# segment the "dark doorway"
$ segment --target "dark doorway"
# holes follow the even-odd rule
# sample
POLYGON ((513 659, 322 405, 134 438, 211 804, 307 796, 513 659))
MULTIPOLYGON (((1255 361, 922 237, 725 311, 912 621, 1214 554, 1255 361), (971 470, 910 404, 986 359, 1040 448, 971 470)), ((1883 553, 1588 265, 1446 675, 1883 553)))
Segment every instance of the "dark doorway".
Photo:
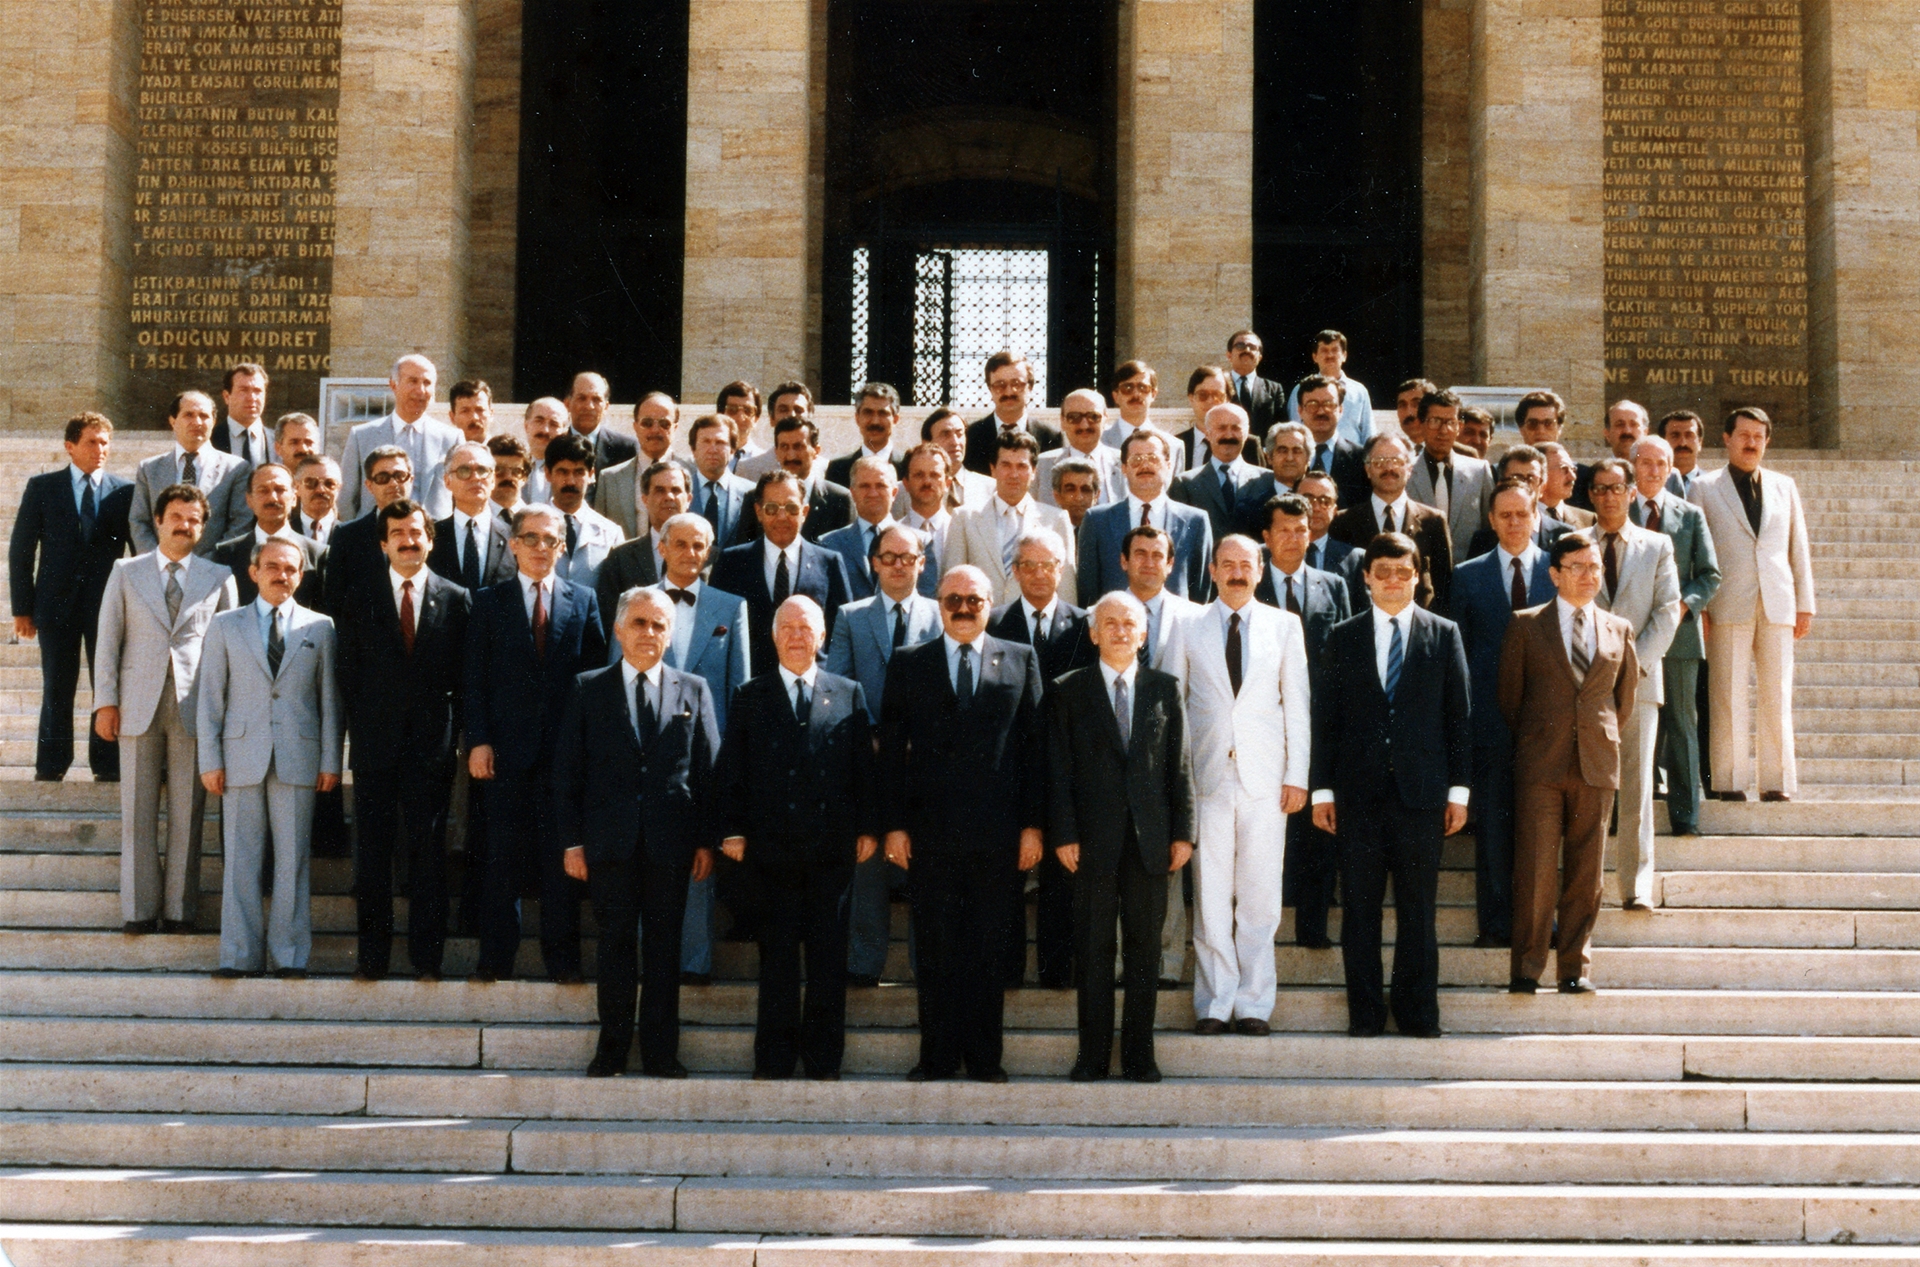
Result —
POLYGON ((565 395, 574 372, 592 367, 608 377, 616 399, 636 400, 650 390, 678 391, 683 272, 688 9, 685 3, 632 3, 627 0, 524 0, 515 359, 516 396, 565 395))
POLYGON ((822 400, 847 402, 856 378, 893 382, 911 404, 965 401, 978 386, 979 347, 1002 340, 1045 359, 1045 397, 1051 404, 1076 387, 1096 382, 1111 363, 1114 7, 1110 0, 832 0, 829 21, 826 232, 823 272, 822 400))
POLYGON ((1421 6, 1418 0, 1256 0, 1254 123, 1254 322, 1267 346, 1264 374, 1289 383, 1310 371, 1311 335, 1323 328, 1340 329, 1351 341, 1350 375, 1368 384, 1376 407, 1390 406, 1392 386, 1421 370, 1421 6))

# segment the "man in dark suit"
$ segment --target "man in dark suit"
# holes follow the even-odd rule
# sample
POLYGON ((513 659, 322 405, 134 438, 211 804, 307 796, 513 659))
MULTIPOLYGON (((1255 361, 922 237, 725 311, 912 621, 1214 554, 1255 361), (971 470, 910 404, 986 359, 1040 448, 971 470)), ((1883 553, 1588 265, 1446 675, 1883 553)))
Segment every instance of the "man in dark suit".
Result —
POLYGON ((1472 690, 1473 763, 1472 804, 1475 820, 1477 947, 1511 946, 1514 811, 1513 740, 1493 691, 1506 631, 1514 613, 1550 601, 1554 594, 1546 552, 1537 545, 1538 507, 1534 491, 1524 479, 1514 478, 1497 485, 1489 518, 1498 541, 1495 548, 1462 564, 1454 574, 1454 612, 1467 652, 1472 690))
POLYGON ((1011 429, 1024 431, 1033 435, 1043 453, 1061 447, 1063 438, 1057 429, 1035 420, 1029 416, 1029 395, 1036 381, 1032 365, 1019 353, 1000 351, 988 358, 985 367, 986 382, 995 403, 992 413, 969 424, 965 433, 965 468, 990 477, 997 452, 996 438, 1001 430, 1011 429))
MULTIPOLYGON (((1329 535, 1362 550, 1381 532, 1399 532, 1414 541, 1418 550, 1421 605, 1443 616, 1448 612, 1453 556, 1448 518, 1433 507, 1417 504, 1407 495, 1406 486, 1410 468, 1410 454, 1403 438, 1384 432, 1369 439, 1365 451, 1366 469, 1373 488, 1370 497, 1340 512, 1331 523, 1329 535)), ((1360 578, 1361 565, 1350 559, 1350 595, 1356 608, 1363 606, 1370 589, 1360 578)))
POLYGON ((800 478, 787 469, 763 474, 753 496, 753 514, 760 527, 755 539, 723 551, 713 569, 710 582, 717 588, 747 599, 750 623, 749 662, 763 673, 777 662, 772 635, 774 612, 787 597, 801 593, 813 599, 823 610, 830 634, 838 609, 850 599, 850 588, 840 555, 817 545, 804 534, 812 513, 802 494, 800 478))
MULTIPOLYGON (((540 502, 515 512, 511 547, 519 567, 514 579, 474 594, 465 662, 462 712, 471 778, 486 781, 487 855, 480 922, 480 960, 473 980, 485 983, 511 977, 521 935, 517 898, 535 873, 541 900, 541 947, 545 972, 558 983, 581 982, 578 921, 579 884, 562 870, 559 854, 550 848, 553 774, 557 724, 577 673, 607 664, 606 644, 593 590, 555 576, 555 561, 564 551, 564 523, 559 510, 540 502)), ((679 936, 677 905, 673 945, 679 936)))
MULTIPOLYGON (((580 674, 556 730, 551 794, 542 786, 527 791, 552 806, 554 836, 538 840, 572 882, 589 886, 599 927, 597 1000, 601 1031, 587 1077, 611 1077, 625 1072, 633 1043, 637 992, 642 1070, 652 1077, 685 1078, 688 1072, 678 1059, 681 921, 690 879, 704 878, 713 868, 712 767, 717 743, 711 697, 702 678, 666 667, 661 661, 674 629, 676 603, 645 589, 624 597, 614 627, 623 654, 620 662, 580 674)), ((553 530, 536 519, 539 532, 553 530)), ((587 625, 598 636, 597 618, 587 625)))
MULTIPOLYGON (((1546 456, 1527 444, 1510 446, 1503 454, 1496 468, 1496 485, 1510 479, 1524 482, 1537 501, 1546 476, 1547 466, 1546 456)), ((1545 552, 1558 537, 1572 530, 1566 523, 1542 512, 1536 504, 1536 519, 1538 523, 1533 540, 1535 546, 1545 552)), ((1500 540, 1491 522, 1476 529, 1471 538, 1464 558, 1456 557, 1456 568, 1467 559, 1477 558, 1495 549, 1500 540)))
MULTIPOLYGON (((82 413, 66 421, 63 438, 70 465, 27 480, 13 528, 8 559, 15 638, 39 638, 43 685, 35 757, 36 780, 62 781, 74 758, 73 713, 83 646, 92 681, 100 603, 114 561, 127 552, 133 483, 105 471, 113 429, 110 420, 98 413, 82 413)), ((120 773, 118 747, 89 726, 88 763, 96 781, 117 781, 120 773)))
POLYGON ((851 489, 854 463, 863 458, 872 458, 887 462, 894 470, 897 481, 906 476, 906 462, 893 453, 894 436, 899 420, 899 398, 897 390, 887 383, 870 382, 863 385, 856 400, 854 420, 861 437, 861 444, 855 450, 830 460, 825 475, 827 482, 851 489))
POLYGON ((440 576, 471 592, 512 579, 517 567, 509 545, 510 532, 505 514, 491 499, 495 483, 496 458, 484 443, 463 442, 448 452, 444 478, 453 502, 453 513, 435 523, 427 566, 440 576))
POLYGON ((1257 373, 1264 354, 1264 343, 1253 330, 1241 329, 1230 336, 1227 347, 1230 399, 1248 414, 1251 437, 1263 443, 1275 422, 1285 420, 1287 388, 1282 384, 1257 373))
POLYGON ((1173 675, 1142 666, 1137 657, 1146 637, 1146 611, 1134 596, 1118 591, 1100 598, 1092 611, 1100 662, 1065 674, 1049 688, 1049 837, 1060 865, 1072 876, 1080 969, 1077 1012, 1079 1051, 1070 1075, 1073 1081, 1098 1081, 1108 1077, 1113 1042, 1115 917, 1124 928, 1123 970, 1125 993, 1121 1049, 1122 1074, 1131 1081, 1159 1082, 1152 1035, 1157 1001, 1157 972, 1170 873, 1184 866, 1193 854, 1195 793, 1181 685, 1173 675))
POLYGON ((939 588, 945 637, 896 652, 889 662, 882 712, 879 764, 887 858, 909 871, 917 951, 920 1059, 908 1075, 910 1082, 950 1078, 964 1065, 975 1081, 1005 1082, 1002 1049, 1005 928, 1008 888, 1040 859, 1046 809, 1045 744, 1038 659, 1033 650, 985 634, 992 589, 986 574, 968 564, 950 570, 939 588))
POLYGON ((208 442, 213 448, 240 458, 252 467, 275 459, 273 446, 263 421, 269 378, 265 367, 255 362, 243 362, 228 366, 223 375, 222 398, 226 419, 212 429, 208 442))
POLYGON ((408 861, 408 955, 418 979, 434 982, 440 978, 449 907, 444 847, 471 600, 467 592, 425 566, 435 531, 422 506, 402 498, 373 513, 389 568, 389 586, 359 592, 364 608, 339 627, 338 680, 353 738, 350 753, 358 834, 355 885, 359 938, 355 979, 374 982, 388 975, 393 931, 393 857, 397 845, 408 861), (404 820, 405 842, 397 841, 404 820))
POLYGON ((599 568, 594 582, 603 620, 611 633, 611 623, 620 597, 628 588, 658 585, 664 572, 666 547, 663 526, 674 516, 689 510, 691 504, 687 471, 677 463, 661 462, 649 465, 637 477, 643 514, 637 517, 638 534, 608 551, 599 568))
POLYGON ((1304 558, 1307 566, 1344 578, 1343 561, 1357 549, 1353 545, 1332 538, 1328 533, 1338 508, 1336 487, 1332 477, 1323 472, 1313 471, 1303 474, 1295 490, 1309 504, 1309 539, 1304 558))
POLYGON ((1341 383, 1320 375, 1309 375, 1297 387, 1301 420, 1311 433, 1313 444, 1306 469, 1328 473, 1336 485, 1339 505, 1343 509, 1365 501, 1369 491, 1369 475, 1360 445, 1340 434, 1340 417, 1344 397, 1341 383))
POLYGON ((1395 894, 1397 923, 1391 994, 1393 1018, 1401 1034, 1425 1038, 1440 1035, 1435 907, 1443 837, 1460 831, 1466 820, 1472 757, 1467 663, 1458 627, 1417 607, 1412 599, 1419 572, 1416 545, 1402 533, 1375 537, 1363 553, 1371 607, 1333 630, 1320 676, 1322 693, 1340 707, 1314 709, 1312 800, 1315 824, 1340 839, 1343 908, 1342 947, 1351 1036, 1368 1037, 1383 1033, 1388 1014, 1381 981, 1381 906, 1389 873, 1395 894))
POLYGON ((1533 995, 1552 946, 1560 993, 1591 993, 1590 946, 1603 891, 1603 856, 1609 816, 1620 779, 1620 734, 1632 712, 1639 675, 1632 624, 1595 604, 1604 572, 1598 545, 1577 534, 1557 541, 1550 553, 1552 580, 1558 595, 1551 603, 1516 614, 1506 630, 1498 673, 1497 700, 1515 743, 1514 920, 1509 991, 1533 995))
POLYGON ((395 445, 377 447, 366 455, 363 475, 372 510, 335 528, 329 540, 323 587, 325 612, 350 613, 361 611, 358 590, 380 587, 387 565, 380 547, 379 523, 374 513, 397 500, 413 497, 414 475, 407 452, 395 445))
POLYGON ((860 683, 822 671, 816 663, 826 637, 824 616, 811 598, 788 598, 776 612, 777 669, 743 685, 730 711, 716 779, 723 853, 755 873, 763 907, 759 926, 760 974, 754 1054, 755 1079, 786 1079, 801 1062, 809 1079, 838 1080, 844 1044, 849 892, 856 865, 877 853, 871 722, 860 683), (803 946, 807 980, 803 1010, 800 988, 803 946))
MULTIPOLYGON (((586 440, 596 453, 595 469, 604 470, 635 458, 639 447, 634 439, 616 432, 606 421, 606 414, 611 402, 610 390, 607 379, 595 372, 583 371, 575 375, 569 394, 563 403, 569 416, 572 434, 586 440)), ((665 418, 670 428, 674 423, 677 410, 670 397, 665 397, 665 418)), ((646 404, 664 393, 650 393, 641 403, 646 404)), ((636 407, 636 427, 640 419, 636 407)))
MULTIPOLYGON (((1318 677, 1332 629, 1351 615, 1347 585, 1341 577, 1307 566, 1305 559, 1310 536, 1311 508, 1303 496, 1289 495, 1269 499, 1262 534, 1268 558, 1255 592, 1254 600, 1292 612, 1301 619, 1310 677, 1318 677)), ((1314 825, 1308 813, 1288 814, 1282 877, 1282 905, 1295 908, 1295 943, 1311 949, 1329 949, 1332 944, 1327 931, 1328 913, 1334 899, 1339 870, 1337 841, 1314 825)))
MULTIPOLYGON (((1063 542, 1049 529, 1030 530, 1014 541, 1014 572, 1022 593, 1019 599, 994 609, 987 630, 993 637, 1036 648, 1043 683, 1050 683, 1066 671, 1092 664, 1098 656, 1089 637, 1087 612, 1058 598, 1058 581, 1065 564, 1063 542)), ((1044 988, 1064 989, 1071 983, 1073 946, 1073 891, 1070 879, 1056 858, 1044 854, 1038 866, 1035 936, 1037 979, 1044 988)), ((1016 988, 1024 981, 1027 937, 1024 886, 1016 886, 1008 930, 1008 984, 1016 988)))
MULTIPOLYGON (((780 468, 802 482, 808 511, 802 534, 810 541, 817 541, 822 535, 853 522, 854 510, 849 489, 821 477, 816 469, 821 448, 817 424, 805 414, 794 414, 776 424, 774 449, 780 468)), ((760 491, 757 483, 754 492, 747 495, 735 526, 732 544, 738 545, 759 540, 764 529, 755 511, 760 491)))
POLYGON ((217 545, 211 557, 234 573, 241 606, 253 602, 259 592, 250 575, 254 547, 272 536, 297 544, 305 557, 301 582, 295 598, 301 605, 322 611, 324 603, 322 578, 325 550, 315 542, 294 532, 287 521, 296 504, 291 474, 285 467, 271 461, 255 465, 250 474, 247 503, 255 521, 250 529, 217 545))

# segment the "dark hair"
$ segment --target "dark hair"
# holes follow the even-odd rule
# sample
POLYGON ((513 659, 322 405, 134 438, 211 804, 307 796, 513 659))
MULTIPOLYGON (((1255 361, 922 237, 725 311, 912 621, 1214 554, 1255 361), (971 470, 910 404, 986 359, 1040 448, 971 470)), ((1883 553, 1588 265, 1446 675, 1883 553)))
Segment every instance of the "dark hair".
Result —
POLYGON ((906 455, 904 461, 909 472, 914 458, 924 455, 936 455, 942 463, 942 475, 951 473, 953 465, 950 455, 942 447, 930 441, 924 441, 911 449, 906 455))
POLYGON ((1423 423, 1432 408, 1449 407, 1459 410, 1461 401, 1457 394, 1449 390, 1436 390, 1427 393, 1421 397, 1418 409, 1418 417, 1423 423))
POLYGON ((1345 395, 1345 386, 1341 381, 1316 373, 1303 377, 1295 387, 1296 399, 1303 399, 1305 395, 1322 388, 1333 389, 1337 401, 1344 405, 1345 395))
POLYGON ((699 434, 704 430, 717 428, 726 432, 731 446, 733 440, 732 421, 723 414, 709 413, 697 416, 690 425, 688 433, 689 447, 697 445, 699 434))
POLYGON ((1565 558, 1569 555, 1587 549, 1597 549, 1596 541, 1579 532, 1566 533, 1553 541, 1548 547, 1548 552, 1551 566, 1556 569, 1560 568, 1565 558))
POLYGON ((483 378, 464 378, 447 389, 447 404, 450 408, 471 396, 484 396, 489 400, 493 400, 493 388, 487 386, 487 380, 483 378))
POLYGON ((1311 507, 1306 499, 1296 494, 1289 493, 1269 497, 1262 506, 1263 531, 1271 530, 1273 517, 1277 513, 1292 518, 1310 518, 1311 507))
POLYGON ((796 394, 806 397, 809 413, 814 403, 814 395, 806 384, 797 380, 789 380, 779 383, 766 397, 769 409, 783 397, 789 395, 796 394))
POLYGON ((754 491, 756 500, 764 500, 765 490, 774 483, 790 483, 805 503, 805 486, 799 477, 781 467, 776 467, 762 473, 757 480, 754 491))
POLYGON ((1229 352, 1233 351, 1234 343, 1244 336, 1251 336, 1258 341, 1260 338, 1255 330, 1244 328, 1234 332, 1229 336, 1226 346, 1229 352))
POLYGON ((716 398, 715 410, 724 414, 728 400, 737 397, 747 398, 752 404, 757 418, 762 409, 762 399, 759 391, 752 383, 745 380, 735 380, 721 388, 716 398))
POLYGON ((1503 492, 1520 492, 1526 499, 1530 509, 1538 509, 1538 493, 1525 479, 1503 477, 1498 480, 1489 501, 1489 517, 1497 499, 1503 492))
POLYGON ((1025 380, 1030 389, 1036 380, 1036 376, 1031 364, 1024 355, 1010 350, 1003 350, 994 354, 987 359, 983 373, 983 380, 990 384, 995 371, 1011 366, 1020 365, 1025 371, 1025 380))
POLYGON ((589 473, 595 472, 597 468, 597 457, 593 443, 586 438, 571 432, 565 432, 549 442, 543 460, 543 468, 549 472, 560 462, 575 462, 583 464, 589 473))
POLYGON ((1222 366, 1207 364, 1196 367, 1189 376, 1186 394, 1190 396, 1196 391, 1199 385, 1209 378, 1218 377, 1226 384, 1231 384, 1232 380, 1230 371, 1222 366))
POLYGON ((531 455, 526 443, 518 437, 507 433, 491 436, 486 443, 489 451, 495 458, 510 456, 523 460, 529 459, 531 455))
POLYGON ((67 420, 64 427, 64 442, 68 444, 80 443, 88 430, 97 428, 109 434, 113 432, 113 425, 107 417, 97 412, 85 411, 67 420))
POLYGON ((1592 479, 1605 469, 1621 476, 1630 492, 1634 489, 1636 480, 1631 462, 1617 457, 1608 456, 1592 463, 1589 467, 1589 488, 1592 479))
POLYGON ((420 473, 411 471, 411 457, 407 450, 397 445, 381 445, 368 452, 363 460, 363 479, 371 477, 378 462, 399 459, 407 463, 410 473, 416 476, 420 473))
POLYGON ((1134 541, 1141 539, 1159 539, 1165 541, 1170 557, 1173 550, 1173 542, 1169 534, 1162 530, 1151 526, 1142 525, 1131 528, 1122 538, 1121 558, 1129 557, 1134 541))
POLYGON ((1314 336, 1311 350, 1317 350, 1321 345, 1336 344, 1344 354, 1349 348, 1347 337, 1338 330, 1330 329, 1322 329, 1314 336))
POLYGON ((290 484, 292 480, 292 471, 283 464, 276 462, 262 462, 255 466, 249 473, 247 487, 250 494, 255 482, 262 471, 269 470, 277 470, 287 475, 290 484))
POLYGON ((1661 418, 1653 433, 1663 439, 1668 439, 1667 433, 1670 424, 1678 422, 1691 422, 1704 435, 1704 421, 1700 415, 1691 410, 1681 409, 1667 413, 1661 418))
POLYGON ((855 408, 865 399, 870 397, 882 400, 897 415, 901 405, 899 393, 890 383, 871 381, 862 385, 855 396, 855 408))
POLYGON ((1761 424, 1770 439, 1772 422, 1765 410, 1755 406, 1743 406, 1734 409, 1726 415, 1723 426, 1723 435, 1730 436, 1736 428, 1738 420, 1744 417, 1761 424))
MULTIPOLYGON (((661 459, 650 464, 640 473, 639 480, 640 488, 643 495, 648 492, 654 479, 663 474, 678 472, 684 476, 685 469, 672 459, 661 459)), ((692 481, 688 481, 690 487, 692 481)))
POLYGON ((1436 384, 1424 378, 1416 377, 1401 382, 1395 392, 1395 398, 1411 390, 1418 390, 1422 397, 1439 389, 1436 384))
POLYGON ((1504 481, 1507 477, 1506 473, 1510 465, 1519 462, 1539 462, 1544 470, 1546 463, 1545 455, 1533 446, 1525 444, 1516 444, 1507 449, 1499 460, 1496 472, 1496 477, 1504 481))
POLYGON ((168 415, 170 420, 179 416, 187 398, 196 396, 208 401, 209 410, 211 411, 212 405, 211 397, 206 393, 197 389, 188 389, 176 394, 169 408, 168 415))
POLYGON ((1362 570, 1367 572, 1375 560, 1410 558, 1419 566, 1420 555, 1417 543, 1403 532, 1377 533, 1366 546, 1363 557, 1362 570))
POLYGON ((1381 431, 1374 434, 1368 438, 1362 449, 1363 459, 1370 459, 1375 449, 1381 444, 1387 442, 1394 442, 1410 448, 1403 436, 1396 432, 1381 431))
POLYGON ((797 413, 789 416, 773 426, 775 437, 792 431, 804 429, 807 434, 809 447, 815 449, 820 447, 819 427, 807 413, 797 413))
POLYGON ((189 502, 198 506, 202 512, 203 519, 210 516, 210 504, 204 493, 194 484, 176 483, 161 490, 155 499, 153 516, 156 523, 164 518, 168 506, 176 502, 189 502))
POLYGON ((380 539, 384 542, 388 536, 388 525, 417 513, 422 517, 428 542, 433 542, 435 535, 435 522, 422 504, 409 498, 400 498, 376 512, 379 523, 380 539))
POLYGON ((232 391, 234 379, 241 374, 247 374, 259 377, 265 383, 271 381, 264 365, 256 362, 239 362, 227 368, 222 378, 222 392, 232 391))
POLYGON ((1146 378, 1150 386, 1157 390, 1157 372, 1146 362, 1140 358, 1120 362, 1115 368, 1111 379, 1115 395, 1120 384, 1138 377, 1146 378))
POLYGON ((1516 402, 1514 415, 1516 426, 1524 422, 1529 412, 1535 408, 1549 408, 1553 411, 1555 423, 1563 423, 1565 416, 1565 403, 1554 391, 1543 389, 1526 393, 1516 402))
POLYGON ((316 419, 304 412, 295 411, 281 415, 274 424, 274 436, 276 441, 281 438, 284 433, 284 428, 291 424, 303 424, 314 428, 317 434, 319 430, 319 425, 316 419))
POLYGON ((948 407, 942 406, 932 411, 923 421, 921 428, 921 438, 923 442, 930 442, 933 429, 938 423, 950 417, 958 416, 956 411, 948 407))
POLYGON ((1008 450, 1018 450, 1028 453, 1031 463, 1037 466, 1040 450, 1037 438, 1028 431, 1012 428, 1005 428, 998 432, 995 441, 994 461, 997 462, 1001 453, 1008 450))

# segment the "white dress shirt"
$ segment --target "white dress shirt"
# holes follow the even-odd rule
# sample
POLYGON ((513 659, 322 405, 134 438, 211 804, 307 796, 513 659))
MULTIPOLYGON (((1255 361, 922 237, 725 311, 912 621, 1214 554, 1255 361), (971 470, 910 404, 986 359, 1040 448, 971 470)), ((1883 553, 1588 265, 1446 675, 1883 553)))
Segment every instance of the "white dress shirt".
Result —
POLYGON ((536 588, 541 589, 544 608, 550 621, 552 616, 555 579, 553 573, 537 582, 522 570, 517 576, 523 595, 523 601, 526 612, 531 625, 535 604, 534 597, 536 588))
MULTIPOLYGON (((623 689, 628 705, 629 719, 637 740, 644 746, 647 737, 641 733, 639 717, 633 708, 634 683, 643 675, 631 662, 623 658, 621 662, 623 689)), ((645 699, 652 709, 657 724, 661 714, 661 687, 663 674, 660 663, 656 663, 645 675, 646 680, 645 699)))
MULTIPOLYGON (((179 569, 177 574, 179 583, 184 589, 191 566, 196 556, 190 552, 176 563, 179 569)), ((168 573, 169 566, 175 565, 176 561, 170 559, 161 551, 156 549, 153 553, 164 586, 168 573)))
POLYGON ((1130 493, 1127 498, 1128 512, 1127 525, 1129 529, 1140 527, 1142 507, 1149 507, 1149 526, 1168 532, 1168 510, 1171 500, 1169 495, 1164 492, 1151 503, 1145 503, 1130 493))
POLYGON ((324 544, 331 532, 337 525, 338 521, 337 514, 330 511, 323 519, 317 520, 306 519, 307 532, 303 534, 320 544, 324 544))
POLYGON ((254 604, 262 647, 270 647, 272 623, 277 615, 280 621, 280 630, 283 641, 289 632, 291 611, 294 603, 291 597, 276 608, 262 596, 257 597, 254 604))
POLYGON ((971 648, 971 667, 974 690, 978 691, 981 679, 981 640, 978 636, 971 642, 964 644, 955 640, 951 635, 943 635, 950 681, 957 693, 958 674, 960 659, 960 648, 964 645, 971 648))
POLYGON ((997 493, 994 500, 998 544, 1004 554, 1009 544, 1025 530, 1027 518, 1035 504, 1031 494, 1024 495, 1018 504, 1008 504, 997 493))
MULTIPOLYGON (((1391 504, 1395 532, 1403 534, 1407 533, 1407 517, 1412 503, 1410 498, 1403 492, 1399 498, 1391 504)), ((1390 506, 1374 493, 1369 498, 1377 526, 1385 522, 1385 512, 1390 506)))
POLYGON ((231 454, 257 465, 276 459, 266 435, 264 426, 258 423, 250 427, 240 427, 230 417, 226 422, 231 454))
POLYGON ((1057 594, 1042 608, 1036 609, 1023 596, 1018 602, 1027 619, 1030 639, 1036 644, 1041 636, 1049 629, 1059 605, 1057 594))
POLYGON ((940 509, 932 516, 923 516, 909 507, 902 521, 907 526, 930 535, 933 540, 937 541, 943 538, 951 521, 951 513, 945 508, 940 509))
MULTIPOLYGON (((1136 699, 1136 690, 1138 659, 1129 659, 1125 670, 1115 670, 1102 659, 1099 664, 1105 687, 1109 710, 1113 709, 1116 681, 1124 681, 1127 689, 1127 697, 1130 710, 1134 707, 1136 699)), ((1130 721, 1129 717, 1129 739, 1131 734, 1130 721)))
POLYGON ((404 576, 390 566, 388 570, 390 583, 396 614, 400 611, 404 585, 410 581, 412 585, 413 604, 415 619, 417 625, 426 583, 426 570, 423 568, 411 578, 404 576))
POLYGON ((809 700, 813 699, 818 667, 810 664, 804 673, 796 675, 781 664, 778 669, 789 706, 795 708, 797 716, 796 682, 804 683, 809 700))
POLYGON ((1595 604, 1591 602, 1578 609, 1563 597, 1558 597, 1555 601, 1563 643, 1571 663, 1574 657, 1573 620, 1576 611, 1585 611, 1581 641, 1590 665, 1596 655, 1597 641, 1597 621, 1595 604))
MULTIPOLYGON (((207 446, 203 446, 192 454, 195 464, 195 481, 204 476, 207 466, 207 446)), ((176 465, 176 470, 184 483, 184 466, 188 453, 177 441, 171 448, 176 465)))
POLYGON ((1518 556, 1509 552, 1503 545, 1496 546, 1496 550, 1500 558, 1501 576, 1504 588, 1511 593, 1515 571, 1515 564, 1519 565, 1519 576, 1523 591, 1530 591, 1535 556, 1539 553, 1538 547, 1530 543, 1518 556))
POLYGON ((784 548, 776 547, 769 538, 763 537, 764 578, 769 595, 774 592, 779 558, 784 554, 787 559, 790 593, 799 580, 800 568, 800 545, 803 538, 796 536, 793 542, 784 548))

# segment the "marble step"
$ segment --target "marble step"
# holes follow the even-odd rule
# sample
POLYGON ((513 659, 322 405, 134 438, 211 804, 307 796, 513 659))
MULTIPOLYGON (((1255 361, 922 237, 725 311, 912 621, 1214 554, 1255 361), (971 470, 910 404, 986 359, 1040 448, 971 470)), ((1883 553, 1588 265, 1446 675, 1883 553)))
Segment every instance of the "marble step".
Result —
POLYGON ((1676 871, 1661 876, 1665 900, 1674 904, 1695 907, 1763 908, 1767 907, 1920 910, 1920 876, 1912 873, 1676 871))

